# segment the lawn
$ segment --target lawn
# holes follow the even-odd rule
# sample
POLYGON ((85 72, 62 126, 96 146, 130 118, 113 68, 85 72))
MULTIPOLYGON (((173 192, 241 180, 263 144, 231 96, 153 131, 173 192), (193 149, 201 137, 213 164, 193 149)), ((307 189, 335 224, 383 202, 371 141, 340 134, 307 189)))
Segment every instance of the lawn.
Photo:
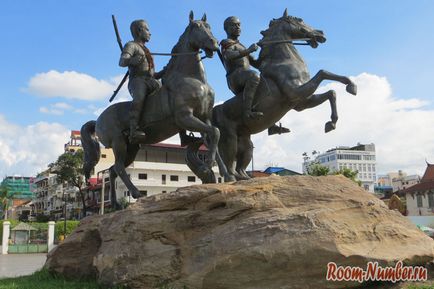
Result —
POLYGON ((100 286, 94 281, 68 281, 63 278, 59 276, 53 276, 49 274, 47 270, 42 270, 28 276, 14 278, 0 279, 0 289, 104 289, 100 286))
MULTIPOLYGON (((46 270, 42 270, 32 274, 32 275, 14 278, 0 279, 0 289, 107 289, 107 287, 100 286, 94 281, 87 280, 75 281, 66 280, 60 276, 54 276, 50 274, 46 270)), ((406 285, 397 287, 404 289, 434 289, 434 285, 415 285, 406 283, 406 285)), ((165 286, 164 285, 155 289, 176 289, 169 286, 165 286)), ((115 287, 114 289, 127 289, 124 287, 115 287)), ((186 289, 185 287, 182 289, 186 289)))

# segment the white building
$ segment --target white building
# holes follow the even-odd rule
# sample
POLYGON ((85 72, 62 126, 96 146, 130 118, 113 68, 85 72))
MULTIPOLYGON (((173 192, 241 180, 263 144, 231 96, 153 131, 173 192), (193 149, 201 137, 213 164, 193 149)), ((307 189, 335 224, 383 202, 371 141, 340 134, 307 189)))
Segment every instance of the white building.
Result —
MULTIPOLYGON (((157 143, 159 144, 147 145, 142 146, 137 155, 136 159, 126 170, 132 182, 143 194, 147 196, 174 191, 178 188, 202 183, 200 179, 192 172, 185 162, 185 156, 186 148, 173 144, 157 143)), ((128 190, 119 177, 116 180, 116 190, 118 199, 124 197, 131 201, 128 190)), ((206 151, 204 148, 199 151, 199 155, 202 159, 206 157, 206 151)), ((217 167, 213 170, 218 173, 216 175, 218 183, 223 181, 217 171, 217 167)))
POLYGON ((303 172, 306 173, 308 165, 313 162, 317 162, 321 165, 329 168, 331 172, 340 170, 344 168, 350 169, 354 171, 358 171, 357 179, 361 181, 364 189, 371 192, 374 192, 374 186, 376 182, 376 163, 375 144, 358 144, 357 146, 351 147, 339 147, 328 150, 327 152, 316 155, 315 159, 313 160, 306 158, 303 164, 303 172))

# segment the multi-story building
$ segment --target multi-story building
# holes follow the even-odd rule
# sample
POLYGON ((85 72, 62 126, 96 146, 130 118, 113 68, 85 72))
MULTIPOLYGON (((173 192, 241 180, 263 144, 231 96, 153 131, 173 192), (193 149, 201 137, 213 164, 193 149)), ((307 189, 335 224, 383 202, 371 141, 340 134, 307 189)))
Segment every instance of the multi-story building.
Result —
POLYGON ((33 189, 34 183, 34 178, 30 177, 16 176, 6 176, 1 183, 1 186, 6 188, 8 193, 9 201, 7 216, 11 218, 17 218, 15 212, 15 208, 31 201, 34 197, 33 189))
MULTIPOLYGON (((186 148, 179 145, 173 144, 158 143, 151 145, 143 145, 139 151, 134 162, 130 166, 126 168, 127 173, 134 185, 141 191, 142 195, 147 196, 174 191, 178 188, 202 183, 200 179, 189 169, 185 162, 185 156, 186 148)), ((95 212, 99 209, 101 204, 100 199, 101 191, 102 175, 100 171, 99 179, 94 179, 90 181, 94 184, 90 187, 87 198, 89 205, 93 207, 95 212)), ((115 182, 115 187, 118 201, 123 198, 125 202, 130 203, 135 202, 135 199, 131 197, 128 190, 120 178, 118 177, 115 182)), ((109 204, 109 186, 108 171, 105 174, 105 201, 107 207, 109 204)), ((199 151, 199 156, 202 160, 206 158, 206 150, 203 146, 199 151)), ((217 171, 217 167, 213 167, 216 174, 217 182, 222 182, 222 178, 217 171)))
POLYGON ((330 169, 330 171, 338 171, 342 169, 347 168, 358 172, 357 179, 361 181, 363 188, 368 191, 374 192, 374 185, 376 181, 376 163, 375 144, 358 144, 357 146, 351 147, 339 147, 331 149, 324 153, 317 154, 313 160, 306 158, 303 164, 303 172, 306 173, 308 166, 315 162, 330 169))

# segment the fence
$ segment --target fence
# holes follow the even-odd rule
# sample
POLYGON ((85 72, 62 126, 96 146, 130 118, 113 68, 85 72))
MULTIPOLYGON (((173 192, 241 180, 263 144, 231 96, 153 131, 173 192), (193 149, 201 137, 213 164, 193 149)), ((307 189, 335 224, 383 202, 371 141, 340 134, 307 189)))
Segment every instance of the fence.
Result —
POLYGON ((16 226, 13 230, 12 237, 10 227, 11 224, 8 220, 3 223, 2 250, 1 254, 16 253, 44 253, 49 251, 53 248, 54 240, 55 222, 48 222, 48 231, 41 227, 35 228, 29 225, 23 223, 16 226))

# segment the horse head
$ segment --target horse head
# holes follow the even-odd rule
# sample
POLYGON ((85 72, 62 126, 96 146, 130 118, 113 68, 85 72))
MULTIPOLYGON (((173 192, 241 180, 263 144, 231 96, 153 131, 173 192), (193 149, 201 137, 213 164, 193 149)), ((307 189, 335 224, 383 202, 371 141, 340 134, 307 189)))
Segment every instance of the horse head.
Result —
POLYGON ((206 22, 207 18, 205 13, 201 19, 202 20, 194 20, 194 16, 191 10, 189 17, 190 22, 186 30, 189 32, 189 44, 192 49, 197 50, 202 49, 205 53, 207 57, 212 57, 215 51, 219 50, 217 39, 213 35, 211 31, 210 25, 206 22))
POLYGON ((304 23, 303 19, 297 17, 289 16, 286 8, 283 16, 277 19, 270 20, 269 28, 265 31, 260 32, 264 37, 263 42, 267 37, 267 40, 272 40, 279 39, 277 40, 305 39, 309 39, 305 41, 307 41, 311 47, 316 48, 318 45, 318 43, 324 43, 326 40, 323 31, 314 29, 305 23, 304 23))

